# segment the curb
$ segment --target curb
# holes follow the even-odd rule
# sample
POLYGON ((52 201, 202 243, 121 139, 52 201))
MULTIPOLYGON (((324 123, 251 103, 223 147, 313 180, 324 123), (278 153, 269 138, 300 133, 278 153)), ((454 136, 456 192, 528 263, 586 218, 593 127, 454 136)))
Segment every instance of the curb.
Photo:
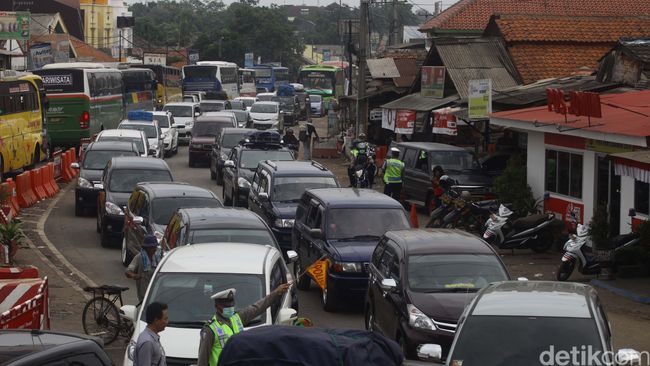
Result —
POLYGON ((631 300, 637 302, 650 305, 650 296, 643 296, 610 284, 600 280, 593 279, 590 282, 591 285, 601 288, 605 289, 613 293, 631 300))

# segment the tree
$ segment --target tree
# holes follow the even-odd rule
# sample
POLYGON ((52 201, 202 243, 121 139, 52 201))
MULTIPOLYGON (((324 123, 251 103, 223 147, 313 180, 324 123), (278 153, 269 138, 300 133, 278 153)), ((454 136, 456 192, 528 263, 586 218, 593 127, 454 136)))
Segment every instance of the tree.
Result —
POLYGON ((537 213, 539 209, 539 201, 534 198, 530 187, 527 182, 526 166, 523 159, 520 155, 514 155, 508 161, 506 168, 501 175, 496 178, 494 182, 494 190, 501 202, 506 203, 511 203, 513 211, 516 216, 525 216, 531 213, 537 213))

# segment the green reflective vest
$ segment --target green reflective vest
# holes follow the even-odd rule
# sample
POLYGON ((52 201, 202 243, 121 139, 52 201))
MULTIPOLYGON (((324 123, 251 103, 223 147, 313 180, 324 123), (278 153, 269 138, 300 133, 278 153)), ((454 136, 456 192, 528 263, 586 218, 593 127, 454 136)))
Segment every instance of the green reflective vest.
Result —
POLYGON ((385 161, 386 167, 384 173, 384 183, 388 184, 391 183, 402 183, 402 173, 404 169, 404 163, 397 159, 391 158, 385 161))
POLYGON ((234 334, 241 332, 244 328, 239 315, 235 313, 230 319, 231 326, 219 323, 215 315, 211 320, 209 327, 214 334, 215 338, 212 348, 209 364, 211 366, 216 366, 221 352, 228 339, 234 334))

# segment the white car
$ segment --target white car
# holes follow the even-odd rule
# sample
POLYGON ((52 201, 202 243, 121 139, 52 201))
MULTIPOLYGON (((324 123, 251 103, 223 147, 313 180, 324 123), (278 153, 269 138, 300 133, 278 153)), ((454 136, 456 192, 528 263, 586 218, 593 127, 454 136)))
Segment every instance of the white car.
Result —
POLYGON ((155 150, 150 149, 148 141, 144 132, 137 130, 115 129, 102 130, 96 137, 94 141, 126 141, 135 143, 140 153, 140 156, 145 157, 155 155, 155 150))
POLYGON ((178 151, 178 130, 172 126, 174 126, 174 119, 170 112, 166 111, 154 111, 153 114, 154 119, 157 120, 160 127, 163 133, 164 151, 166 156, 175 155, 178 151))
POLYGON ((256 97, 236 97, 238 98, 234 98, 234 100, 239 100, 243 102, 245 106, 247 111, 250 112, 250 110, 253 104, 260 100, 256 97))
POLYGON ((201 114, 200 108, 198 103, 190 102, 176 102, 165 104, 162 109, 164 111, 169 111, 174 119, 174 123, 173 127, 177 129, 178 135, 180 139, 184 139, 189 142, 189 139, 195 119, 201 114))
POLYGON ((121 121, 117 128, 120 129, 135 130, 142 131, 145 135, 148 141, 149 149, 154 151, 153 157, 164 159, 164 150, 162 132, 158 124, 157 120, 148 121, 126 119, 121 121))
POLYGON ((279 100, 276 98, 278 98, 275 92, 271 93, 259 93, 256 95, 257 101, 257 102, 266 101, 275 101, 279 100))
MULTIPOLYGON (((200 339, 200 330, 215 314, 214 302, 210 297, 215 293, 231 287, 236 288, 236 308, 242 308, 252 304, 268 294, 282 283, 287 282, 287 268, 280 252, 269 245, 238 243, 204 243, 177 247, 165 255, 157 267, 146 293, 142 306, 138 309, 131 305, 122 306, 122 310, 127 318, 134 320, 135 330, 125 353, 123 365, 130 366, 133 362, 133 353, 138 336, 146 326, 144 310, 148 304, 155 301, 168 304, 169 323, 164 331, 160 333, 160 341, 168 358, 183 359, 189 364, 196 363, 200 339)), ((287 293, 281 298, 279 306, 271 306, 259 317, 248 324, 246 328, 264 325, 285 324, 296 316, 296 311, 290 308, 291 296, 287 293)), ((297 253, 289 251, 290 258, 297 258, 297 253)))
POLYGON ((279 123, 280 115, 280 104, 277 102, 255 102, 251 108, 250 116, 253 124, 253 128, 260 130, 263 130, 273 128, 277 128, 279 123))

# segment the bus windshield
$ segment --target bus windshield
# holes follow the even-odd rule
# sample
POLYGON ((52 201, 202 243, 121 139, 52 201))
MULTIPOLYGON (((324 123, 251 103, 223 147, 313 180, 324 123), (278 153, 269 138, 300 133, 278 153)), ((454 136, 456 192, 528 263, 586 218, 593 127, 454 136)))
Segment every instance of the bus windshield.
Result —
POLYGON ((255 78, 270 78, 271 76, 271 69, 269 68, 257 68, 259 69, 255 69, 255 78))
POLYGON ((194 79, 216 79, 216 77, 218 66, 185 66, 183 69, 183 73, 185 78, 194 79))
POLYGON ((325 75, 321 74, 310 74, 302 80, 305 88, 310 89, 332 90, 334 88, 333 84, 333 80, 329 77, 325 75))

